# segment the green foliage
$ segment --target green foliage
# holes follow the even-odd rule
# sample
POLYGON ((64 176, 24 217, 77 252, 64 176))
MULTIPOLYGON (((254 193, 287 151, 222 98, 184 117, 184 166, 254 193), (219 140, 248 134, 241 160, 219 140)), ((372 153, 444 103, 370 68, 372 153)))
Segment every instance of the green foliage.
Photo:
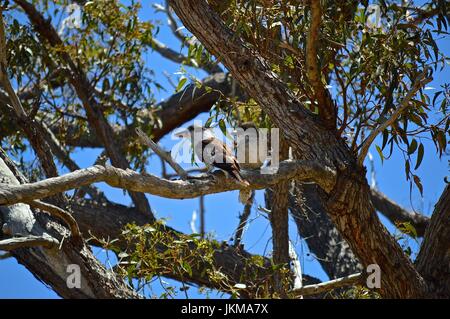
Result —
MULTIPOLYGON (((403 100, 417 77, 423 70, 428 69, 430 78, 449 64, 449 59, 440 50, 437 40, 442 35, 448 35, 449 7, 447 2, 431 2, 416 8, 414 2, 402 6, 396 1, 362 1, 321 1, 323 10, 319 48, 319 61, 323 84, 327 87, 338 108, 338 120, 339 130, 347 140, 350 147, 356 151, 371 131, 388 119, 403 100), (429 11, 435 14, 426 15, 429 11)), ((217 11, 238 36, 244 38, 264 57, 270 62, 273 71, 295 92, 306 108, 317 114, 318 110, 313 101, 305 61, 307 36, 311 22, 309 8, 300 1, 242 1, 213 2, 217 11)), ((424 148, 423 139, 432 138, 439 156, 445 153, 448 142, 450 122, 449 113, 449 89, 446 83, 442 89, 431 95, 423 87, 410 102, 406 111, 389 127, 383 133, 383 143, 376 148, 382 160, 389 159, 395 149, 404 154, 406 178, 422 192, 420 178, 414 171, 419 168, 426 152, 433 152, 424 148)), ((246 105, 235 105, 233 115, 260 123, 257 111, 248 116, 246 105)))

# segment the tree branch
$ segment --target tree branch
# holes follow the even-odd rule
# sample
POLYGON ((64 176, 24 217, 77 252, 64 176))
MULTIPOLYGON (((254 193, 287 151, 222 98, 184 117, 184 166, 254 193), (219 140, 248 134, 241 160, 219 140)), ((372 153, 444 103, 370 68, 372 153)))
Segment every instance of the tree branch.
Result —
POLYGON ((307 76, 314 90, 315 99, 318 104, 319 114, 323 119, 326 127, 332 130, 336 129, 336 115, 333 103, 330 96, 326 90, 322 82, 321 72, 319 70, 319 66, 317 58, 318 56, 318 49, 320 38, 320 29, 322 17, 322 10, 320 0, 310 0, 311 18, 311 22, 306 43, 306 58, 307 76))
MULTIPOLYGON (((61 59, 67 66, 71 72, 67 72, 67 78, 73 87, 83 106, 86 112, 90 126, 94 129, 102 141, 104 146, 107 151, 113 165, 125 169, 130 166, 125 156, 119 150, 116 146, 117 144, 114 138, 114 132, 102 112, 102 108, 93 97, 94 90, 91 86, 86 76, 80 67, 75 64, 67 51, 61 50, 64 46, 63 42, 56 31, 48 20, 45 20, 41 13, 37 11, 33 5, 24 0, 14 0, 25 12, 42 39, 50 44, 53 48, 59 48, 58 53, 61 59)), ((144 194, 131 192, 130 195, 134 203, 143 213, 148 215, 152 218, 154 218, 147 199, 144 194)))
POLYGON ((80 231, 76 221, 70 213, 54 205, 37 200, 34 200, 27 202, 31 207, 40 209, 49 213, 49 214, 62 220, 66 223, 70 230, 73 236, 79 238, 81 237, 80 231))
POLYGON ((398 222, 407 222, 411 224, 415 229, 418 237, 423 237, 426 229, 429 223, 429 217, 423 215, 418 213, 410 212, 406 210, 380 192, 374 189, 371 189, 371 200, 376 210, 383 214, 387 218, 395 225, 397 221, 398 222))
POLYGON ((181 178, 182 180, 186 180, 188 176, 186 172, 179 164, 174 161, 169 153, 163 150, 150 138, 139 128, 136 128, 136 132, 142 142, 148 146, 174 169, 181 178))
POLYGON ((347 276, 348 277, 343 277, 326 282, 318 283, 320 284, 308 285, 303 287, 299 289, 294 290, 295 294, 299 296, 304 296, 315 295, 331 291, 331 290, 348 286, 356 285, 362 281, 364 277, 361 273, 357 273, 347 276))
POLYGON ((48 249, 59 246, 59 241, 49 236, 45 237, 46 236, 27 236, 25 237, 15 237, 3 240, 0 241, 0 250, 9 251, 24 248, 39 247, 43 247, 48 249))
MULTIPOLYGON (((204 195, 239 189, 244 187, 232 179, 227 178, 220 172, 214 175, 214 181, 210 178, 171 181, 159 178, 150 174, 139 174, 130 170, 124 170, 110 166, 101 166, 97 165, 60 176, 33 183, 17 186, 12 186, 5 188, 0 187, 0 205, 10 205, 21 202, 43 198, 72 189, 98 182, 105 182, 111 186, 126 189, 130 191, 143 192, 163 197, 177 199, 193 198, 204 195)), ((334 176, 333 171, 307 161, 285 161, 280 163, 278 174, 261 174, 257 171, 246 171, 243 175, 250 184, 250 188, 257 189, 266 188, 283 180, 292 179, 314 181, 326 189, 332 188, 334 184, 334 176)))
POLYGON ((418 75, 414 82, 412 87, 392 114, 389 119, 388 119, 371 132, 371 133, 367 138, 362 144, 359 156, 358 157, 358 164, 363 165, 364 160, 366 156, 371 145, 377 136, 381 133, 388 127, 393 124, 406 109, 408 107, 411 100, 420 89, 428 83, 432 81, 432 78, 427 77, 428 69, 426 69, 418 75))
POLYGON ((419 272, 430 282, 437 297, 447 299, 450 295, 450 206, 450 184, 447 184, 438 202, 435 206, 429 225, 426 229, 424 239, 415 263, 419 272))

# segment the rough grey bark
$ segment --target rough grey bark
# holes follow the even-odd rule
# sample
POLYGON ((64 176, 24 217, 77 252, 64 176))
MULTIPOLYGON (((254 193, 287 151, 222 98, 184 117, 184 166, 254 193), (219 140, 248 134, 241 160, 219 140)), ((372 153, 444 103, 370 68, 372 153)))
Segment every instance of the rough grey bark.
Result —
MULTIPOLYGON (((60 242, 62 246, 50 249, 43 247, 22 248, 11 251, 12 255, 22 264, 39 280, 44 282, 63 298, 140 298, 134 290, 126 286, 122 279, 118 278, 105 268, 93 255, 89 247, 80 241, 76 242, 65 237, 69 233, 66 229, 57 223, 41 214, 37 219, 27 204, 16 204, 11 206, 0 206, 0 220, 2 227, 0 234, 0 238, 36 236, 45 237, 60 242), (69 288, 66 281, 69 275, 68 266, 74 264, 80 266, 81 288, 69 288)), ((3 160, 4 152, 0 158, 0 188, 11 187, 11 185, 20 185, 18 180, 3 160)))
POLYGON ((425 279, 429 282, 436 297, 445 298, 449 298, 450 294, 450 186, 448 183, 435 207, 429 225, 426 230, 423 242, 416 260, 416 265, 418 270, 425 279))

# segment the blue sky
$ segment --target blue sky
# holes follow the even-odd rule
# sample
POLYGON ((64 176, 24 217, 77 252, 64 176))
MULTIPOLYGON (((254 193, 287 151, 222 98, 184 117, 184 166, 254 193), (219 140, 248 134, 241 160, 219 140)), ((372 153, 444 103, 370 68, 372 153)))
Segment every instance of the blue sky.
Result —
MULTIPOLYGON (((403 156, 396 151, 391 158, 381 163, 376 151, 372 150, 376 172, 377 187, 388 196, 406 208, 416 210, 429 215, 444 187, 444 178, 448 173, 448 156, 439 160, 432 142, 423 140, 427 150, 422 164, 417 173, 421 178, 425 190, 422 198, 415 188, 410 195, 409 183, 405 178, 403 156)), ((58 298, 56 294, 39 281, 13 258, 0 261, 0 298, 58 298)), ((205 200, 206 218, 206 230, 219 240, 228 241, 233 235, 238 223, 238 216, 244 207, 237 201, 238 195, 236 191, 206 196, 205 200)), ((199 208, 199 199, 171 200, 149 195, 149 201, 157 216, 161 218, 166 218, 169 225, 185 233, 191 233, 190 223, 193 211, 199 208)), ((269 254, 271 249, 270 239, 271 231, 267 220, 257 209, 258 205, 264 206, 263 192, 259 190, 252 210, 250 226, 245 233, 243 241, 246 249, 256 254, 269 254)), ((172 75, 176 83, 180 66, 162 58, 156 52, 145 56, 148 67, 154 70, 158 80, 168 87, 168 92, 154 92, 158 100, 168 97, 173 93, 164 75, 164 71, 172 75)), ((290 225, 290 236, 301 262, 304 273, 326 280, 327 277, 314 257, 308 254, 308 249, 303 240, 299 239, 293 221, 290 225)), ((99 149, 77 149, 72 157, 82 168, 91 166, 99 153, 99 149)), ((103 189, 111 200, 128 205, 130 201, 120 189, 115 189, 101 183, 97 186, 103 189)), ((171 47, 178 48, 178 44, 167 26, 163 25, 157 37, 171 47)), ((144 2, 144 12, 141 18, 165 21, 164 14, 155 14, 150 5, 153 1, 144 2)), ((149 172, 159 175, 161 167, 160 160, 152 155, 147 166, 149 172)), ((428 85, 437 88, 449 78, 448 67, 434 78, 436 79, 428 85)), ((115 263, 113 256, 96 247, 95 252, 103 262, 115 263)), ((439 41, 441 49, 449 56, 450 50, 450 41, 448 37, 439 41)), ((168 151, 176 141, 167 136, 160 141, 168 151)), ((155 283, 152 287, 152 294, 159 295, 163 290, 159 283, 155 283)), ((189 297, 198 297, 197 289, 193 287, 188 290, 189 297)), ((382 220, 392 233, 396 230, 382 216, 382 220)), ((418 246, 410 239, 409 243, 415 250, 418 246)), ((205 74, 191 71, 201 79, 205 74)), ((67 172, 66 168, 60 167, 61 173, 67 172)), ((199 119, 206 120, 206 115, 201 115, 199 119)), ((183 298, 185 294, 181 293, 177 296, 183 298)), ((212 292, 211 297, 220 296, 212 292)), ((29 154, 29 160, 35 155, 29 154)), ((172 285, 172 281, 163 279, 172 285)), ((370 169, 368 175, 370 183, 370 169)))

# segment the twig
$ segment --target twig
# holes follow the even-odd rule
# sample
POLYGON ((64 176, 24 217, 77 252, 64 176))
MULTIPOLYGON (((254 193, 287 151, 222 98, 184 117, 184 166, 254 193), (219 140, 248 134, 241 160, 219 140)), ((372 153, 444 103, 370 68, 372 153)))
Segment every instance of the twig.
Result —
POLYGON ((249 201, 245 204, 243 212, 240 216, 239 218, 239 222, 238 227, 237 227, 234 241, 234 245, 235 247, 239 247, 241 243, 244 230, 246 225, 248 221, 248 219, 251 213, 251 208, 253 204, 255 193, 253 190, 250 198, 249 201))
POLYGON ((393 124, 408 106, 410 101, 421 88, 428 83, 432 81, 432 78, 426 76, 428 71, 427 67, 421 74, 419 74, 410 90, 393 113, 389 119, 388 119, 374 130, 371 133, 363 143, 361 147, 360 153, 358 157, 358 164, 363 165, 364 160, 366 156, 371 145, 377 136, 382 132, 389 126, 393 124))
MULTIPOLYGON (((203 173, 207 172, 207 169, 204 167, 199 168, 193 167, 194 168, 189 168, 184 171, 188 174, 188 175, 192 173, 203 173)), ((180 176, 176 173, 166 173, 162 176, 167 179, 168 179, 180 176)))
POLYGON ((320 294, 334 289, 357 284, 363 279, 362 273, 357 273, 348 276, 317 284, 305 286, 299 289, 294 289, 293 291, 296 295, 300 296, 304 296, 320 294))
POLYGON ((320 0, 311 0, 310 6, 311 12, 311 23, 307 37, 306 50, 306 56, 307 76, 314 90, 314 96, 319 108, 319 115, 323 118, 325 123, 328 128, 334 129, 336 124, 336 118, 334 110, 334 106, 328 93, 324 86, 322 81, 317 57, 318 53, 318 47, 320 35, 320 29, 322 17, 322 10, 320 0))
POLYGON ((200 224, 200 233, 202 238, 206 237, 205 236, 205 209, 204 200, 204 196, 200 196, 199 199, 199 206, 200 224))
POLYGON ((28 236, 26 237, 16 237, 3 240, 0 241, 0 250, 9 251, 21 248, 28 248, 42 246, 47 248, 51 248, 59 245, 59 241, 51 237, 33 236, 28 236))
POLYGON ((37 200, 32 200, 34 201, 25 202, 32 207, 48 212, 49 214, 62 220, 67 224, 71 232, 73 237, 80 238, 81 234, 77 223, 73 216, 68 212, 54 205, 37 200))
POLYGON ((163 150, 150 138, 139 128, 136 128, 136 132, 139 137, 143 143, 150 147, 151 149, 163 159, 175 170, 182 180, 186 180, 188 176, 188 175, 184 169, 178 164, 173 160, 169 153, 163 150))
POLYGON ((170 5, 169 4, 167 0, 166 0, 165 11, 166 14, 168 18, 168 24, 171 29, 173 33, 184 45, 185 41, 188 46, 192 43, 188 43, 187 38, 181 31, 178 27, 178 25, 171 11, 170 5))

